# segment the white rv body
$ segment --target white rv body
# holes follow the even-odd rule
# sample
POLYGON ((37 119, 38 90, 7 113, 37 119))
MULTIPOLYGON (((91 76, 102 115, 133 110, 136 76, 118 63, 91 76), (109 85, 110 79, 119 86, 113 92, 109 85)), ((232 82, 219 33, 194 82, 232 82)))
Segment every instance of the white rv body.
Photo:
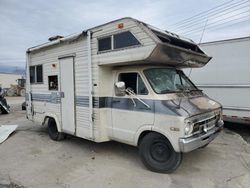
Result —
POLYGON ((204 91, 208 96, 218 101, 222 104, 223 108, 223 119, 227 121, 243 123, 250 124, 250 101, 249 97, 250 93, 250 52, 249 54, 250 46, 250 37, 243 37, 245 38, 230 39, 221 41, 209 42, 201 44, 202 49, 209 55, 213 57, 209 64, 203 68, 198 70, 197 69, 193 69, 190 75, 190 77, 198 87, 204 91))
MULTIPOLYGON (((27 50, 27 83, 26 90, 27 118, 45 125, 48 119, 53 119, 56 123, 58 133, 65 133, 97 142, 102 142, 114 140, 128 144, 138 146, 141 141, 147 134, 152 132, 161 134, 169 141, 175 152, 179 153, 194 150, 209 143, 217 136, 223 125, 221 118, 221 105, 205 96, 199 91, 183 91, 177 93, 157 94, 152 88, 144 71, 150 69, 170 69, 181 74, 181 68, 188 67, 202 67, 211 59, 205 54, 190 40, 181 38, 177 35, 159 30, 152 30, 153 27, 132 18, 123 18, 88 30, 75 35, 63 38, 34 47, 27 50), (132 93, 119 96, 116 91, 115 84, 124 82, 120 80, 121 75, 131 73, 136 77, 136 91, 143 83, 148 93, 135 95, 132 93), (135 45, 119 48, 115 48, 125 42, 120 40, 121 44, 116 37, 127 33, 135 45), (104 46, 111 49, 101 51, 102 47, 101 40, 107 43, 106 39, 111 42, 104 46), (194 127, 196 125, 196 132, 192 132, 194 127), (171 42, 167 41, 170 37, 171 42)), ((155 171, 168 171, 164 169, 155 171)), ((179 166, 175 165, 172 170, 179 166)))

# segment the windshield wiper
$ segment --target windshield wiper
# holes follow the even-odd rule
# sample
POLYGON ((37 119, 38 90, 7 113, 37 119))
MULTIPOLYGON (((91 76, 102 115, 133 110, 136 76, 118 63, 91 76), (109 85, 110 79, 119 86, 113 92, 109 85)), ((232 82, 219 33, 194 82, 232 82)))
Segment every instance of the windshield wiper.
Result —
POLYGON ((203 91, 203 90, 196 88, 198 89, 192 89, 189 91, 203 91))
POLYGON ((160 94, 173 93, 179 93, 184 91, 182 90, 164 90, 160 92, 160 94))

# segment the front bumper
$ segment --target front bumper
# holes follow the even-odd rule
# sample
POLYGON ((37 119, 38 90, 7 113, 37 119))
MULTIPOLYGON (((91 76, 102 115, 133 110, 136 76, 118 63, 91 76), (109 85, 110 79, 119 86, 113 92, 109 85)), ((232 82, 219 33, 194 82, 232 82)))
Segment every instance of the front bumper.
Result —
POLYGON ((203 133, 199 134, 186 138, 180 138, 179 141, 180 151, 183 152, 188 152, 196 149, 206 145, 211 142, 214 138, 218 136, 219 132, 223 129, 223 125, 224 123, 221 119, 216 125, 215 127, 210 130, 206 133, 203 133))

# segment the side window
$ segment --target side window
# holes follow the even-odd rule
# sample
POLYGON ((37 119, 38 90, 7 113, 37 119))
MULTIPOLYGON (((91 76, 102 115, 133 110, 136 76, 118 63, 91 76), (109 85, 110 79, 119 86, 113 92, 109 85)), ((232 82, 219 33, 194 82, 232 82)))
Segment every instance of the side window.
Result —
POLYGON ((129 88, 134 91, 135 94, 140 95, 147 95, 148 93, 148 91, 143 81, 138 73, 121 73, 119 76, 118 80, 121 81, 125 82, 126 89, 129 88))
POLYGON ((140 44, 139 42, 130 31, 125 31, 127 32, 124 32, 117 34, 114 35, 114 49, 122 48, 132 46, 138 45, 140 44))
POLYGON ((35 83, 35 66, 31 66, 30 69, 30 83, 35 83))
POLYGON ((111 50, 111 36, 109 37, 103 38, 98 40, 98 51, 102 51, 111 50))
POLYGON ((54 76, 48 76, 48 82, 49 90, 58 90, 58 76, 56 75, 52 75, 54 76))
POLYGON ((36 82, 38 83, 42 83, 43 81, 43 69, 42 65, 38 65, 40 66, 36 66, 36 82))
POLYGON ((111 50, 119 49, 134 46, 139 45, 141 44, 130 31, 127 31, 112 35, 110 35, 110 36, 98 39, 98 52, 106 51, 111 50))
POLYGON ((30 83, 43 83, 43 67, 42 65, 39 65, 35 66, 30 66, 30 83))

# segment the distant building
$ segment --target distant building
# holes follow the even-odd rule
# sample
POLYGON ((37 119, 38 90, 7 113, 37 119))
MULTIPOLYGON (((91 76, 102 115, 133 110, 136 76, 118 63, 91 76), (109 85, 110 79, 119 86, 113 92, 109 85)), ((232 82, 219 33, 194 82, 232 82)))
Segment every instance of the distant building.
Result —
POLYGON ((0 73, 0 87, 5 88, 10 88, 11 83, 12 84, 17 85, 17 81, 15 80, 22 78, 22 75, 20 74, 3 73, 2 73, 0 73))

